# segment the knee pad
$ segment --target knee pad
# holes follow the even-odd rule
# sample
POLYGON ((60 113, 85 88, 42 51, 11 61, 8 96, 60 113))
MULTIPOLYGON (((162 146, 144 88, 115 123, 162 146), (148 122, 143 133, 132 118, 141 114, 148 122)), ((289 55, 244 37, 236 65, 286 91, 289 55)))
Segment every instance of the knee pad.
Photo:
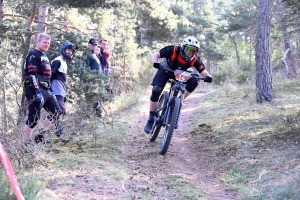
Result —
POLYGON ((192 92, 197 88, 198 84, 198 83, 197 79, 196 79, 192 77, 188 82, 185 88, 187 91, 191 93, 192 92))
POLYGON ((159 98, 160 95, 162 91, 162 87, 158 85, 154 85, 152 89, 152 94, 150 98, 151 101, 154 102, 158 102, 159 98))

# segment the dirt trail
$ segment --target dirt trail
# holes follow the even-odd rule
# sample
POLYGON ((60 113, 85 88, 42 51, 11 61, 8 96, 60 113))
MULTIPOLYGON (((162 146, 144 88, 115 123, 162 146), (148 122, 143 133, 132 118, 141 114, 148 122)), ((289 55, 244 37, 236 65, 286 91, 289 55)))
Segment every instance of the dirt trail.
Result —
POLYGON ((125 184, 127 192, 135 193, 133 199, 143 198, 146 196, 150 199, 184 199, 176 188, 172 187, 172 180, 167 177, 178 175, 185 178, 194 187, 202 190, 206 197, 199 197, 199 199, 224 200, 235 199, 240 198, 228 188, 223 185, 221 181, 222 172, 218 171, 219 162, 218 159, 214 160, 214 155, 207 151, 206 145, 212 145, 202 137, 190 138, 189 134, 195 126, 194 116, 198 108, 199 100, 204 93, 193 93, 184 103, 180 120, 179 127, 174 133, 170 147, 166 155, 162 156, 159 154, 160 142, 160 136, 155 142, 150 143, 148 139, 149 136, 142 131, 147 118, 148 112, 148 102, 144 107, 139 117, 135 119, 128 129, 127 134, 127 144, 123 147, 127 157, 127 165, 130 178, 125 184))

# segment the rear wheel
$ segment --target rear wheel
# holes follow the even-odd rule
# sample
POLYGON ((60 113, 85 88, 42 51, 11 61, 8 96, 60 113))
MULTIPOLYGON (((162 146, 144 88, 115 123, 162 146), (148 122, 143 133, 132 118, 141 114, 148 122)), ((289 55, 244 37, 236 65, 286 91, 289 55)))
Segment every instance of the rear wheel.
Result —
MULTIPOLYGON (((163 113, 161 113, 161 115, 156 121, 153 127, 151 132, 150 133, 149 138, 150 142, 152 142, 156 140, 161 128, 162 124, 162 119, 163 113)), ((169 97, 169 93, 166 91, 164 91, 164 92, 160 97, 158 104, 158 107, 156 112, 159 112, 165 108, 163 107, 166 107, 169 97)))
POLYGON ((163 134, 162 141, 160 150, 160 154, 163 155, 166 153, 170 144, 173 133, 174 130, 179 116, 180 106, 180 102, 181 104, 180 98, 176 97, 174 97, 173 101, 170 107, 170 109, 169 116, 166 117, 168 117, 164 135, 163 134))

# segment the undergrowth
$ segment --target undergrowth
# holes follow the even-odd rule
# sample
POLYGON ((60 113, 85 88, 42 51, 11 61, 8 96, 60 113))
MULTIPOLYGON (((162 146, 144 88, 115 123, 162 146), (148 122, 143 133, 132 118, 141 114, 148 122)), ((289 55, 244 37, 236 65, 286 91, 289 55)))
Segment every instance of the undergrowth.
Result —
POLYGON ((219 170, 227 172, 222 179, 228 186, 237 191, 243 199, 298 199, 300 194, 299 179, 294 177, 299 177, 300 137, 300 95, 299 97, 300 83, 296 80, 288 80, 284 82, 276 82, 273 84, 274 90, 274 97, 272 103, 256 104, 255 90, 254 86, 245 85, 237 87, 229 84, 205 95, 201 101, 201 110, 196 118, 201 119, 193 132, 199 132, 201 124, 211 125, 211 133, 207 140, 213 144, 209 148, 221 161, 219 170))

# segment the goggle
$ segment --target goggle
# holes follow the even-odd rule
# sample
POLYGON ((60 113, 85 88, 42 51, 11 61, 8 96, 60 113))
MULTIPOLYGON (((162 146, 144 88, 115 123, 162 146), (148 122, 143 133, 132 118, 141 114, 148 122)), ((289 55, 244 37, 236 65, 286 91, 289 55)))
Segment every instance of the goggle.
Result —
POLYGON ((192 46, 185 46, 184 49, 185 54, 188 55, 193 55, 197 52, 197 48, 192 46))

